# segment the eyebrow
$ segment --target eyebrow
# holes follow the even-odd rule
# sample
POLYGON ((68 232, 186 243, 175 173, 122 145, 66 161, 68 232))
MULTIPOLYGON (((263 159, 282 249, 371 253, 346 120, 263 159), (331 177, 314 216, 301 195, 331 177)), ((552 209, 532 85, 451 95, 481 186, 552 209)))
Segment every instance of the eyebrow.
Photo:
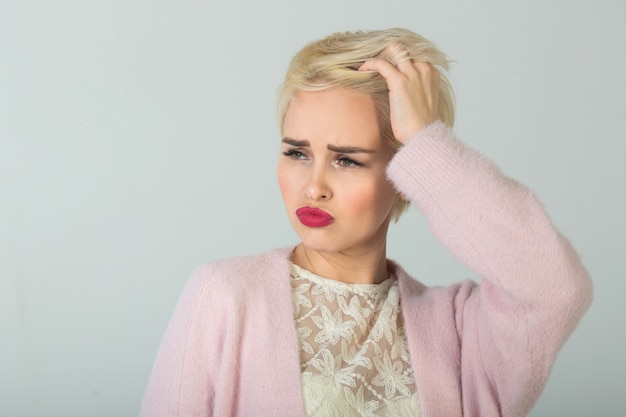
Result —
MULTIPOLYGON (((327 147, 330 150, 337 153, 347 154, 360 153, 364 153, 371 154, 377 152, 374 150, 359 147, 345 146, 339 146, 328 144, 327 147)), ((306 147, 310 146, 309 141, 305 140, 297 140, 286 137, 282 139, 282 142, 296 147, 306 147)))

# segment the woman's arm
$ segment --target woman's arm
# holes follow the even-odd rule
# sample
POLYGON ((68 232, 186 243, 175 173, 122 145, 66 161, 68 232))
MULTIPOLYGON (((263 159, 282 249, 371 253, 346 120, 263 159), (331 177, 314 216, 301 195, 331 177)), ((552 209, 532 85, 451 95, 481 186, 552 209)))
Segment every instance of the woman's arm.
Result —
POLYGON ((456 299, 457 329, 461 342, 461 371, 464 412, 468 415, 481 415, 486 412, 480 408, 491 400, 497 404, 501 415, 525 415, 535 402, 546 381, 556 354, 578 322, 591 300, 591 281, 577 254, 566 239, 555 229, 539 201, 527 188, 502 174, 495 165, 457 140, 450 129, 441 122, 435 122, 419 132, 397 153, 388 168, 388 175, 394 183, 425 215, 433 232, 454 255, 483 278, 481 284, 470 294, 464 294, 456 299))
POLYGON ((415 62, 397 54, 400 49, 396 46, 383 51, 383 56, 395 53, 390 59, 378 58, 366 62, 359 70, 377 71, 386 79, 389 89, 391 122, 394 136, 404 145, 388 166, 388 175, 400 192, 422 210, 435 234, 454 255, 483 278, 481 286, 459 293, 454 302, 456 325, 461 347, 460 372, 464 415, 490 415, 523 416, 529 411, 544 386, 556 354, 576 325, 591 301, 591 281, 577 254, 566 239, 555 229, 540 203, 528 189, 504 175, 489 161, 457 140, 450 128, 437 120, 439 81, 438 72, 429 63, 415 62))

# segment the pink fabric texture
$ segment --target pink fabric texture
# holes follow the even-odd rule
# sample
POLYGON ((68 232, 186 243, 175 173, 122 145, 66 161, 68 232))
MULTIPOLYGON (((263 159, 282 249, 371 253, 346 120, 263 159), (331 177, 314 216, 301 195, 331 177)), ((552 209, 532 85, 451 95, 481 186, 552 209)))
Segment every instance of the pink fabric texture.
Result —
MULTIPOLYGON (((447 287, 427 287, 409 276, 400 266, 391 263, 400 285, 402 309, 423 417, 487 416, 525 416, 534 405, 550 373, 557 352, 574 329, 591 302, 592 283, 580 259, 567 240, 556 231, 539 202, 529 190, 502 174, 493 164, 458 141, 450 129, 438 121, 419 132, 395 156, 387 169, 392 183, 422 211, 434 233, 456 257, 482 277, 480 285, 469 280, 447 287)), ((142 417, 197 416, 304 416, 300 377, 298 342, 292 313, 288 261, 292 248, 281 248, 255 256, 216 261, 199 268, 189 280, 171 320, 154 365, 141 410, 142 417)))

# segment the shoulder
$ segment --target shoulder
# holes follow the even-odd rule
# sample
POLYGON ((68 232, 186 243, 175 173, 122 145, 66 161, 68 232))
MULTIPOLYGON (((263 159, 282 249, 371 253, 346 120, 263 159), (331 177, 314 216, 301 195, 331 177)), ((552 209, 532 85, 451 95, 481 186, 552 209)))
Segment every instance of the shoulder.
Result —
POLYGON ((397 276, 403 307, 409 312, 432 315, 433 314, 446 316, 453 320, 457 320, 459 312, 463 310, 464 306, 468 300, 477 296, 481 290, 481 286, 476 282, 470 279, 466 279, 454 284, 446 286, 427 286, 407 273, 402 267, 392 262, 395 275, 397 276))
POLYGON ((203 264, 194 271, 187 282, 185 293, 198 295, 211 293, 212 298, 222 296, 229 298, 262 292, 270 289, 283 281, 288 284, 289 269, 288 260, 293 248, 286 247, 271 250, 260 254, 220 259, 203 264))
POLYGON ((194 271, 193 275, 199 279, 206 278, 216 275, 227 275, 241 273, 253 273, 260 269, 273 268, 282 264, 286 264, 290 255, 292 248, 288 247, 284 248, 279 248, 264 252, 260 254, 235 257, 221 259, 205 263, 199 267, 194 271))
POLYGON ((425 301, 430 298, 437 299, 443 298, 456 299, 467 299, 471 294, 480 289, 479 284, 472 280, 467 279, 457 283, 447 286, 427 286, 412 276, 400 265, 391 261, 391 268, 398 280, 400 289, 403 295, 407 297, 417 297, 421 298, 425 301))

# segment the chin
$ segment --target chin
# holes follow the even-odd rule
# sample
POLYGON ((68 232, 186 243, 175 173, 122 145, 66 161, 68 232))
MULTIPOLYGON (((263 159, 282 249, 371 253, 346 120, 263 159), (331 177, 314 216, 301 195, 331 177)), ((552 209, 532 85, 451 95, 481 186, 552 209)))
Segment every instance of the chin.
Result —
POLYGON ((321 236, 318 232, 316 236, 312 236, 312 233, 310 233, 297 231, 302 245, 307 249, 316 251, 317 252, 321 252, 332 253, 341 251, 343 246, 338 242, 336 238, 333 239, 330 235, 325 236, 321 236))
POLYGON ((339 241, 336 237, 334 238, 329 236, 324 238, 299 235, 302 246, 309 250, 311 250, 320 253, 332 254, 337 253, 347 253, 361 246, 357 242, 343 241, 339 241))

